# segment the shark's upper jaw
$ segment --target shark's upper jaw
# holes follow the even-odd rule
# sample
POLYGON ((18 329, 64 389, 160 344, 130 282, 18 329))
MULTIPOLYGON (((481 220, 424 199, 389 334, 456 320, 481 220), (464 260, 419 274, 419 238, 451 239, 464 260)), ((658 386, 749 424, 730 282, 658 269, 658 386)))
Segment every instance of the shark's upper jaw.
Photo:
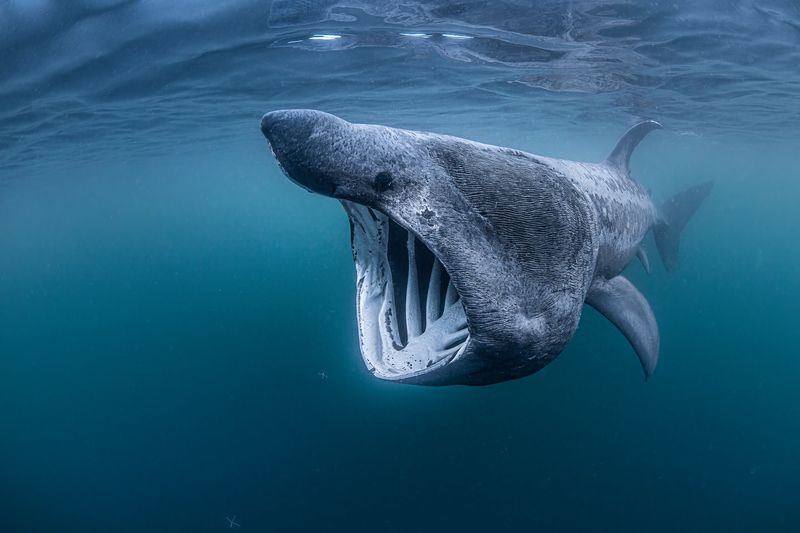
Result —
POLYGON ((460 375, 450 363, 461 360, 471 343, 467 312, 456 287, 436 250, 398 218, 374 206, 383 204, 376 198, 375 175, 404 167, 395 150, 396 134, 383 127, 354 125, 332 115, 312 110, 280 110, 267 113, 262 119, 261 128, 282 171, 293 181, 307 190, 341 200, 350 219, 352 230, 352 246, 357 275, 357 309, 360 347, 366 365, 375 376, 385 380, 434 385, 456 383, 460 375), (370 156, 365 160, 352 152, 365 144, 371 145, 370 156))
POLYGON ((435 383, 444 368, 462 355, 471 339, 465 309, 457 290, 442 262, 419 237, 382 212, 351 201, 341 200, 350 219, 353 254, 357 276, 357 313, 361 351, 366 365, 375 376, 385 380, 435 383))

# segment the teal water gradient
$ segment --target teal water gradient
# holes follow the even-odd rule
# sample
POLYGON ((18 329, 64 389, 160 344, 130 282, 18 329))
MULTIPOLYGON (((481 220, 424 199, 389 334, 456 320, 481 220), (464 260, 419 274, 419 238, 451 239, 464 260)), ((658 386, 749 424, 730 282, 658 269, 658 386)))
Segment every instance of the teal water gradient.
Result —
MULTIPOLYGON (((699 180, 715 179, 716 188, 685 233, 680 271, 668 276, 649 243, 654 273, 648 276, 634 263, 627 273, 652 303, 662 329, 662 356, 653 380, 645 385, 634 354, 622 335, 594 311, 587 309, 575 340, 553 364, 534 377, 484 388, 427 388, 389 384, 373 379, 361 364, 355 331, 354 286, 346 217, 336 202, 307 194, 281 176, 257 130, 258 109, 251 130, 230 141, 181 149, 157 159, 107 152, 105 162, 17 172, 1 190, 0 219, 0 531, 222 531, 235 513, 244 531, 764 531, 796 531, 800 526, 796 489, 800 475, 800 399, 797 394, 796 302, 799 289, 796 138, 779 143, 708 140, 667 131, 652 134, 635 153, 632 172, 660 198, 699 180)), ((500 115, 494 123, 442 122, 437 130, 545 154, 587 160, 602 159, 625 125, 597 124, 580 135, 505 129, 500 115)))

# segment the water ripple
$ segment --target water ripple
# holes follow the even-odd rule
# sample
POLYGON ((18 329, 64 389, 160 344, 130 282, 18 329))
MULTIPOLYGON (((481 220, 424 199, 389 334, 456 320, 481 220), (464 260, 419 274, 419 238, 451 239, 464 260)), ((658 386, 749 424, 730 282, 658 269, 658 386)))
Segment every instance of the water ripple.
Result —
POLYGON ((102 158, 105 150, 121 147, 145 152, 183 143, 252 134, 254 121, 266 109, 288 106, 318 107, 368 121, 401 122, 407 114, 435 128, 446 118, 493 117, 497 125, 522 125, 519 109, 533 110, 552 121, 541 127, 568 128, 590 121, 628 122, 644 116, 660 120, 676 130, 706 135, 742 135, 763 138, 797 137, 800 112, 800 5, 794 2, 744 0, 707 2, 673 1, 545 1, 449 2, 298 0, 208 2, 199 0, 178 0, 168 3, 151 0, 82 0, 74 2, 10 0, 0 6, 0 79, 0 166, 5 168, 72 158, 102 158))

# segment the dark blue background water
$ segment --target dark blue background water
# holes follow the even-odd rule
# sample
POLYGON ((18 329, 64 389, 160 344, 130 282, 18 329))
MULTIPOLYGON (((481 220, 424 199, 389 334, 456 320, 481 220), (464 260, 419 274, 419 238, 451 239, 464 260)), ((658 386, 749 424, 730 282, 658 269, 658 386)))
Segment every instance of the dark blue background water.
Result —
POLYGON ((243 531, 364 530, 399 531, 799 531, 800 409, 795 314, 799 282, 798 185, 800 11, 790 2, 633 3, 559 2, 437 3, 233 2, 7 2, 0 8, 0 531, 223 531, 234 514, 243 531), (576 338, 552 365, 529 379, 482 388, 426 388, 383 383, 371 377, 359 358, 355 325, 354 280, 346 217, 336 202, 307 194, 282 177, 257 129, 262 112, 287 106, 317 107, 351 119, 448 133, 543 154, 582 160, 602 160, 628 125, 645 116, 666 124, 635 152, 632 173, 660 199, 701 179, 715 179, 716 189, 686 231, 680 270, 670 276, 659 267, 649 276, 635 263, 627 273, 652 303, 662 330, 662 361, 647 384, 624 336, 588 307, 576 338), (308 40, 322 33, 341 35, 337 40, 308 40))

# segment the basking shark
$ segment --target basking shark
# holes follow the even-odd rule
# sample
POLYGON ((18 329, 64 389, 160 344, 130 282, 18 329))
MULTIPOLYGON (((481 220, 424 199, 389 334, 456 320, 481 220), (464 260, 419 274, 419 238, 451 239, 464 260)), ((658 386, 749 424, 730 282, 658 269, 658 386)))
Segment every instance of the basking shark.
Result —
POLYGON ((675 269, 681 231, 711 189, 711 181, 683 190, 657 209, 644 188, 629 176, 630 154, 646 134, 662 126, 649 120, 630 128, 603 163, 586 163, 551 158, 445 135, 398 129, 379 125, 356 124, 317 110, 280 110, 265 114, 260 126, 284 174, 304 189, 340 200, 350 220, 352 249, 357 277, 357 316, 361 353, 368 369, 379 379, 426 385, 484 385, 527 376, 543 368, 563 351, 577 329, 584 302, 598 310, 624 334, 636 352, 647 380, 657 365, 660 339, 656 320, 648 301, 621 272, 637 256, 649 272, 650 266, 641 241, 652 228, 660 255, 667 270, 675 269))

